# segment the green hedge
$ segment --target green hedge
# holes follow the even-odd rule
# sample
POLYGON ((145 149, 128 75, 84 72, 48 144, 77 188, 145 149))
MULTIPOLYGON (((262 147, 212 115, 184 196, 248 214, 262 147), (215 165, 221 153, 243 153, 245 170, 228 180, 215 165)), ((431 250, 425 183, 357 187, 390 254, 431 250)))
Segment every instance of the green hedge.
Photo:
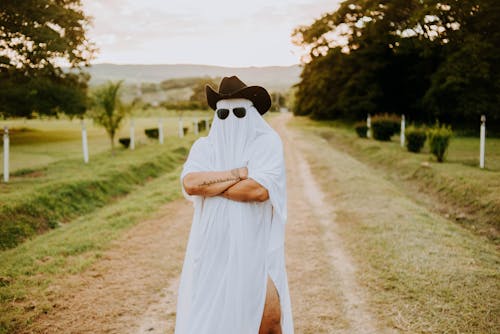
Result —
POLYGON ((367 136, 367 132, 368 128, 365 121, 361 121, 363 122, 358 122, 354 124, 354 127, 357 134, 360 138, 366 138, 367 136))
POLYGON ((429 140, 429 144, 431 153, 435 156, 438 162, 443 162, 452 135, 452 131, 451 126, 447 125, 439 125, 439 123, 435 123, 437 124, 432 128, 427 131, 427 135, 429 140))
POLYGON ((371 120, 371 126, 373 137, 374 139, 384 141, 390 141, 391 137, 399 131, 400 127, 400 120, 399 116, 391 114, 392 115, 386 114, 379 115, 375 115, 371 120))
POLYGON ((119 143, 126 148, 127 148, 131 145, 130 144, 131 139, 127 137, 122 137, 124 138, 119 138, 119 143))
POLYGON ((149 128, 144 130, 145 133, 148 138, 157 139, 159 138, 159 129, 157 128, 149 128))
POLYGON ((405 143, 408 151, 416 153, 419 153, 423 147, 427 138, 426 129, 413 126, 409 126, 405 131, 405 143))

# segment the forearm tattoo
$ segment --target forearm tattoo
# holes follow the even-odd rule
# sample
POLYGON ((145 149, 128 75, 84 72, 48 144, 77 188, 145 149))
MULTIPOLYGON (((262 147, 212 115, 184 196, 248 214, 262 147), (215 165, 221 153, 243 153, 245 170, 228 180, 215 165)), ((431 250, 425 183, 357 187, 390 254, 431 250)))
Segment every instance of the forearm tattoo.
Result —
POLYGON ((240 181, 241 179, 238 169, 234 169, 230 171, 232 176, 233 177, 214 179, 210 180, 206 180, 199 184, 198 187, 202 187, 207 186, 218 183, 222 183, 232 181, 240 181))

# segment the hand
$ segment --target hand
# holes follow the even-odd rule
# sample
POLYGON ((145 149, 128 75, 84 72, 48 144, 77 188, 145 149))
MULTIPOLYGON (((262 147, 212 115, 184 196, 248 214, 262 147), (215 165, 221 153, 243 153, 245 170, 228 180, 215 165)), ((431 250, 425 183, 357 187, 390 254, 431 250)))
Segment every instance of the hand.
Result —
POLYGON ((238 169, 239 176, 241 180, 244 180, 248 178, 248 171, 247 167, 242 167, 238 169))

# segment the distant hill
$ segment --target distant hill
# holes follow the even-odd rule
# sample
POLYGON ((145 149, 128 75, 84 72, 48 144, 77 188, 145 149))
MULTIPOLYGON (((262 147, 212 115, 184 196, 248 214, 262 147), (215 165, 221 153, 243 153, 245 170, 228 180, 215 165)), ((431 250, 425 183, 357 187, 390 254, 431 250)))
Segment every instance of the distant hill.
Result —
POLYGON ((236 75, 248 85, 260 85, 265 87, 269 90, 280 91, 288 90, 292 85, 298 82, 301 70, 299 65, 288 66, 284 67, 280 66, 258 67, 245 67, 237 68, 202 65, 169 64, 161 65, 128 65, 106 64, 95 64, 85 70, 91 74, 91 85, 100 84, 108 80, 119 80, 124 79, 126 83, 131 84, 143 82, 151 82, 158 83, 166 79, 207 76, 214 77, 221 77, 225 76, 236 75))

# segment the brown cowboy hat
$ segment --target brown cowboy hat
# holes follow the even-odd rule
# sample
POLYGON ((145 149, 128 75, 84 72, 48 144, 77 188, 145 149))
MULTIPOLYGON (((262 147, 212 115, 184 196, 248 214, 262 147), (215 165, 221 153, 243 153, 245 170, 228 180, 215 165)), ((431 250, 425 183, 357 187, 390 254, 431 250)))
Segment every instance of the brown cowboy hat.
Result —
POLYGON ((258 86, 248 86, 242 82, 239 78, 235 76, 225 77, 221 80, 218 93, 208 85, 205 86, 208 105, 214 110, 216 109, 216 105, 219 100, 235 98, 244 98, 252 101, 254 106, 259 112, 262 115, 268 111, 271 106, 271 97, 265 88, 258 86))

